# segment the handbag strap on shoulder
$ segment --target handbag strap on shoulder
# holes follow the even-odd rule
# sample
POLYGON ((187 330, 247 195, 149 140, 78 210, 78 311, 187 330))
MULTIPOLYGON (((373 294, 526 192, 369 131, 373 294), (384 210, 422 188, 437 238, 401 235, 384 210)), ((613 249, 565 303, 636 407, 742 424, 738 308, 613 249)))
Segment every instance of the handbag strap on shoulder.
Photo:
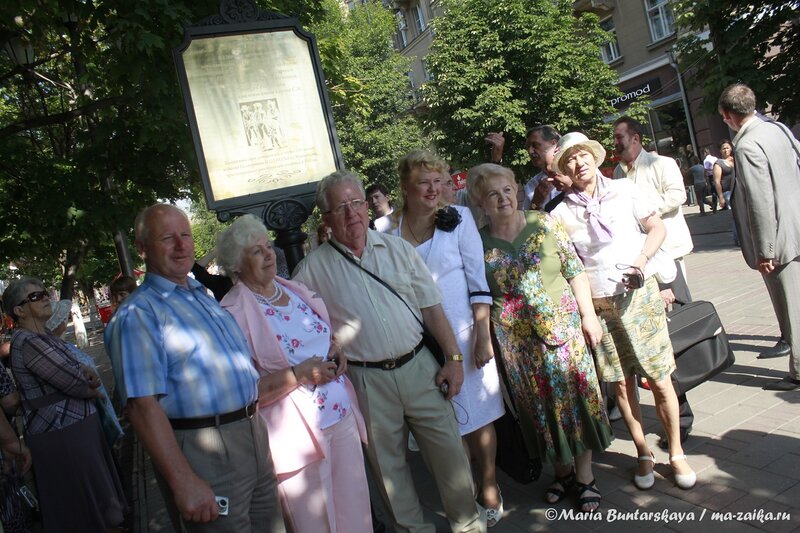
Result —
POLYGON ((423 330, 427 332, 427 328, 421 320, 417 316, 403 297, 393 288, 381 278, 369 270, 365 268, 338 246, 334 244, 332 240, 328 240, 327 243, 331 246, 349 262, 364 272, 379 283, 400 300, 414 317, 423 329, 423 330))

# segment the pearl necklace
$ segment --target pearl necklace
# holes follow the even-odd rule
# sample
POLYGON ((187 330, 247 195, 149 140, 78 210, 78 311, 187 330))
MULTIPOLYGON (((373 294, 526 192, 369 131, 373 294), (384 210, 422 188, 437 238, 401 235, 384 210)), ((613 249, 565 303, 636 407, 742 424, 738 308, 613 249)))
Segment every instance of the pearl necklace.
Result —
POLYGON ((292 313, 294 308, 292 299, 286 292, 281 285, 278 284, 273 281, 273 285, 275 288, 275 292, 272 296, 268 297, 254 291, 252 291, 255 296, 257 301, 272 308, 279 313, 289 315, 292 313), (277 302, 281 299, 284 294, 286 294, 288 298, 288 303, 284 306, 277 305, 277 302))
POLYGON ((266 302, 271 305, 272 305, 276 302, 281 299, 281 298, 285 293, 281 285, 277 284, 273 279, 272 284, 275 290, 272 296, 265 297, 266 302))

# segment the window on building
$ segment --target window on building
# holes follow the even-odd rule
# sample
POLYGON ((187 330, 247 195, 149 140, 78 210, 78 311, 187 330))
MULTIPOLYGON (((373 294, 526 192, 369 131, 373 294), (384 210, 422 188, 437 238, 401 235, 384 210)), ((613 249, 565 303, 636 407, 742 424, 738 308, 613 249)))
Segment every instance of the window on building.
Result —
POLYGON ((674 34, 674 19, 672 11, 668 5, 668 0, 645 0, 645 2, 652 41, 656 42, 674 34))
POLYGON ((398 29, 398 40, 399 48, 405 48, 408 44, 408 26, 403 12, 399 10, 396 14, 398 29))
POLYGON ((410 96, 413 101, 416 102, 420 101, 421 97, 419 90, 419 85, 420 84, 416 83, 413 71, 409 70, 407 73, 409 85, 410 92, 410 96))
POLYGON ((610 17, 600 22, 600 27, 604 30, 609 33, 610 40, 601 46, 601 53, 603 61, 607 63, 610 63, 619 58, 620 54, 616 34, 615 24, 613 18, 610 17))
POLYGON ((426 28, 426 23, 423 9, 420 3, 415 6, 414 11, 415 19, 418 33, 421 34, 426 28))
POLYGON ((423 74, 423 78, 425 82, 430 81, 432 78, 429 70, 427 58, 423 58, 421 61, 422 70, 423 74))

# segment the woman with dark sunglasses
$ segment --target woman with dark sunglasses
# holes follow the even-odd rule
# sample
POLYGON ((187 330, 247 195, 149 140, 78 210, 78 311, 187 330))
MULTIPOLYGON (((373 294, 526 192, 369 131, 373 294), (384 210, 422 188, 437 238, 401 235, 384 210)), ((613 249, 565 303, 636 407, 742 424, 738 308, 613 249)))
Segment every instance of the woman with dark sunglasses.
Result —
POLYGON ((3 295, 3 305, 15 324, 11 340, 11 364, 21 398, 26 442, 32 453, 43 523, 44 531, 103 531, 121 525, 127 507, 120 480, 108 445, 105 439, 94 401, 102 395, 99 391, 100 379, 96 373, 80 363, 61 339, 46 332, 45 324, 52 314, 50 298, 41 281, 31 277, 24 277, 9 284, 3 295))

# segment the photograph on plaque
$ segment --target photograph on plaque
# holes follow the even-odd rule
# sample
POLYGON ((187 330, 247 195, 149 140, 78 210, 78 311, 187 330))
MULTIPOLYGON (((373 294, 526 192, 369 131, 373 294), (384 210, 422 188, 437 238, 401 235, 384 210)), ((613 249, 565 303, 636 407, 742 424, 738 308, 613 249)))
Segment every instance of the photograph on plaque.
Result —
POLYGON ((214 201, 218 201, 317 181, 336 169, 334 148, 329 138, 322 98, 318 90, 309 43, 290 30, 269 32, 194 38, 182 55, 197 126, 214 201))

